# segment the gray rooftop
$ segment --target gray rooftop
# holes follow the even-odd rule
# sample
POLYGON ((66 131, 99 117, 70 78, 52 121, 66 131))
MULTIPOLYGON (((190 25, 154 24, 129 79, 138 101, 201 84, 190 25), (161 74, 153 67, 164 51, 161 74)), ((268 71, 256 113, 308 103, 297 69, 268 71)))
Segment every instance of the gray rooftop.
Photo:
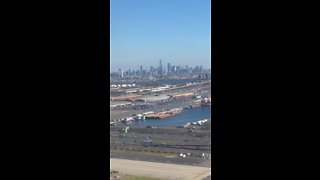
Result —
POLYGON ((148 102, 152 102, 164 100, 169 99, 170 96, 166 95, 160 95, 158 96, 146 96, 138 98, 136 99, 142 99, 148 102))

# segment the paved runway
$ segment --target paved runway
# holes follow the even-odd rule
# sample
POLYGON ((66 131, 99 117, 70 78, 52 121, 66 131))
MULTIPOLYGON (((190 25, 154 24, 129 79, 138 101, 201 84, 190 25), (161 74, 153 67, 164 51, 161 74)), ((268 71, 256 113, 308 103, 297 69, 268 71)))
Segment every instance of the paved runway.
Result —
POLYGON ((207 167, 211 167, 211 161, 207 159, 203 159, 199 157, 188 157, 188 156, 184 158, 183 157, 179 157, 176 155, 161 156, 153 155, 138 154, 118 153, 110 153, 110 158, 125 159, 132 160, 136 160, 153 162, 166 163, 184 165, 196 166, 207 167))
POLYGON ((118 159, 110 158, 110 171, 115 170, 126 174, 143 176, 161 178, 165 179, 186 180, 200 180, 207 177, 211 175, 211 168, 205 167, 201 167, 184 165, 180 165, 164 163, 152 162, 132 160, 118 159))

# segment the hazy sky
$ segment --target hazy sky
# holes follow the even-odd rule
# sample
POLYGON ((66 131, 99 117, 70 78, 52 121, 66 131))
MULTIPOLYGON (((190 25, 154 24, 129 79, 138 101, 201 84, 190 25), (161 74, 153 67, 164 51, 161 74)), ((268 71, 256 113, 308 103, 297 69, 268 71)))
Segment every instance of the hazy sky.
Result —
POLYGON ((211 7, 210 0, 111 0, 111 7, 110 31, 111 47, 110 52, 111 72, 120 68, 124 70, 130 69, 138 69, 141 65, 148 70, 150 66, 158 66, 160 58, 165 66, 169 62, 174 65, 186 65, 190 66, 201 65, 205 68, 210 68, 211 50, 211 7))

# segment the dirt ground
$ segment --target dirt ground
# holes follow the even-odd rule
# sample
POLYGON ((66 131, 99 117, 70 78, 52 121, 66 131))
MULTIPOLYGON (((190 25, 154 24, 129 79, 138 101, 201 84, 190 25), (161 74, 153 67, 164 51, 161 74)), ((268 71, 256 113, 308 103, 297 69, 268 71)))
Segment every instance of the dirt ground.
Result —
POLYGON ((110 159, 110 171, 116 170, 117 171, 122 172, 128 175, 141 176, 157 178, 163 179, 188 180, 200 180, 210 175, 211 175, 211 168, 205 167, 190 166, 184 165, 180 165, 164 163, 151 162, 119 159, 110 159))
POLYGON ((122 177, 118 180, 162 180, 164 179, 157 178, 153 178, 141 176, 134 176, 126 175, 122 177))

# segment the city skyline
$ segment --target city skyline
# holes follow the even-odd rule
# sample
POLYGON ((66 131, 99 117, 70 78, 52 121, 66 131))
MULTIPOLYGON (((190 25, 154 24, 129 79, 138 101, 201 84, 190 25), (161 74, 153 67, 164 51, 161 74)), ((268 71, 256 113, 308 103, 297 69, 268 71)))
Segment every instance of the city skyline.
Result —
MULTIPOLYGON (((125 64, 117 66, 112 66, 111 62, 110 65, 110 72, 114 72, 119 70, 120 69, 125 70, 129 70, 129 69, 133 70, 137 70, 140 69, 140 66, 143 66, 144 70, 146 68, 154 67, 158 67, 160 58, 159 60, 153 61, 153 60, 151 61, 150 59, 149 63, 140 64, 136 63, 132 66, 129 66, 125 64)), ((176 61, 165 61, 161 59, 164 64, 163 64, 165 68, 167 67, 167 63, 169 63, 176 66, 185 66, 192 67, 201 66, 206 69, 211 69, 211 62, 208 63, 208 65, 200 64, 196 61, 196 60, 192 63, 187 64, 182 62, 179 62, 179 64, 173 63, 176 61)))
POLYGON ((110 70, 115 71, 120 68, 123 69, 139 69, 141 65, 148 67, 152 66, 156 66, 159 59, 178 65, 185 65, 192 66, 201 65, 204 67, 211 67, 211 31, 210 0, 151 0, 111 0, 110 7, 111 12, 110 23, 110 70))
POLYGON ((175 64, 171 62, 167 62, 163 61, 161 59, 158 61, 158 65, 157 63, 153 63, 155 64, 150 66, 140 64, 139 66, 137 63, 136 67, 122 68, 115 69, 112 71, 109 72, 112 73, 120 72, 118 71, 120 70, 124 72, 127 71, 132 71, 130 72, 137 71, 143 71, 147 70, 148 71, 153 68, 153 69, 158 70, 166 71, 170 71, 170 67, 171 68, 177 67, 182 69, 189 68, 193 69, 198 67, 204 70, 211 70, 211 66, 207 67, 199 64, 192 66, 185 64, 175 64))

